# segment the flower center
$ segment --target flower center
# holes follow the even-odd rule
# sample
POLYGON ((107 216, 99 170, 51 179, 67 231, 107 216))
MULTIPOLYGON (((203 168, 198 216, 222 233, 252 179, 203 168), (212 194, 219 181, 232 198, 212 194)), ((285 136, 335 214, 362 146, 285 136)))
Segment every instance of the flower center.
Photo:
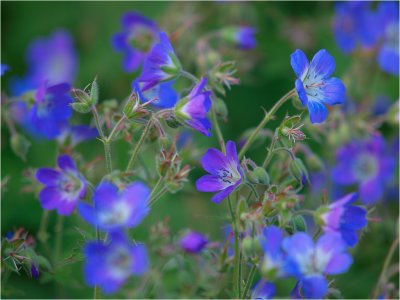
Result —
POLYGON ((241 178, 240 174, 234 166, 230 165, 228 167, 219 169, 218 171, 218 175, 220 179, 220 181, 224 182, 227 186, 230 186, 235 184, 241 178))
POLYGON ((135 28, 131 33, 129 37, 129 42, 132 47, 141 51, 142 52, 148 52, 150 49, 152 45, 154 38, 152 32, 145 27, 141 26, 135 26, 135 28))
POLYGON ((119 248, 115 249, 109 257, 107 261, 109 266, 109 269, 113 276, 113 278, 120 279, 124 279, 129 276, 131 272, 132 258, 128 250, 122 247, 117 247, 119 248))
POLYGON ((66 172, 62 177, 59 183, 59 187, 62 192, 67 200, 71 200, 72 201, 77 199, 82 189, 83 184, 81 180, 75 173, 71 172, 66 172))
POLYGON ((375 157, 371 155, 367 154, 362 154, 357 157, 355 162, 353 166, 353 171, 355 174, 357 179, 361 180, 359 181, 364 181, 374 177, 377 175, 378 167, 378 163, 375 157))
POLYGON ((104 211, 99 215, 99 219, 100 217, 102 223, 106 225, 116 225, 125 223, 128 219, 131 213, 131 209, 130 208, 126 203, 122 201, 118 201, 111 207, 113 208, 104 211))
POLYGON ((37 113, 39 117, 45 117, 50 114, 49 113, 54 105, 53 101, 49 101, 47 94, 43 100, 44 101, 37 102, 37 113))

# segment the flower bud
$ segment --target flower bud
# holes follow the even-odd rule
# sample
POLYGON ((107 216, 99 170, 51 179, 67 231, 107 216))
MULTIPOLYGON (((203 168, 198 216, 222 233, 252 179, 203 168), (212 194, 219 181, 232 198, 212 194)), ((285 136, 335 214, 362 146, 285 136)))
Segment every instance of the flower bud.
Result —
POLYGON ((97 78, 95 78, 91 86, 90 99, 90 104, 92 105, 96 105, 98 102, 99 94, 98 89, 97 78))
POLYGON ((139 118, 144 116, 147 115, 147 111, 143 108, 141 107, 138 95, 134 93, 133 93, 129 99, 128 100, 123 109, 123 112, 126 117, 126 118, 130 119, 139 118))
POLYGON ((91 111, 91 106, 89 104, 85 103, 74 102, 76 103, 72 103, 71 105, 74 110, 79 113, 87 113, 91 111))
POLYGON ((26 156, 29 149, 31 143, 30 143, 28 139, 23 136, 23 135, 16 133, 11 136, 11 147, 14 153, 24 161, 26 161, 26 156))
POLYGON ((228 111, 226 103, 221 99, 220 98, 216 98, 213 103, 213 106, 217 115, 218 116, 224 120, 226 119, 228 115, 228 111))
POLYGON ((297 215, 292 218, 292 220, 294 232, 296 232, 300 231, 305 232, 307 231, 307 227, 306 223, 304 219, 301 215, 297 215))
POLYGON ((309 180, 308 172, 301 159, 297 158, 296 158, 292 160, 289 166, 289 171, 294 178, 304 186, 309 180))
POLYGON ((246 257, 250 257, 254 255, 255 253, 254 243, 254 239, 250 236, 246 236, 242 241, 242 250, 244 254, 246 257))

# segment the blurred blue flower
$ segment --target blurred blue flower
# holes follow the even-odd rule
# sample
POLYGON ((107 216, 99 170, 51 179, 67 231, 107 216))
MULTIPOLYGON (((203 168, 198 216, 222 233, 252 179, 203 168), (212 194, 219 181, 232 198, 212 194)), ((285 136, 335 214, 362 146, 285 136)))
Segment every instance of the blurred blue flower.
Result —
POLYGON ((127 236, 121 232, 114 232, 110 234, 110 241, 106 243, 99 241, 88 242, 85 247, 84 252, 86 260, 84 267, 84 274, 86 283, 91 286, 99 286, 105 294, 110 294, 116 292, 126 281, 132 275, 140 276, 148 270, 148 257, 146 247, 140 244, 131 244, 127 236))
POLYGON ((319 238, 315 245, 311 238, 306 234, 302 232, 298 232, 292 236, 286 237, 283 241, 282 246, 287 255, 285 262, 285 273, 295 277, 299 280, 299 285, 302 295, 306 298, 319 299, 324 297, 328 290, 328 283, 324 275, 331 275, 340 274, 346 272, 352 263, 352 257, 346 252, 347 244, 342 240, 338 234, 325 234, 319 238))
POLYGON ((367 1, 344 1, 335 3, 335 15, 333 25, 334 37, 339 47, 343 52, 347 53, 354 52, 359 44, 363 50, 368 50, 374 47, 377 43, 379 36, 379 32, 378 19, 376 13, 371 10, 370 6, 371 2, 367 1))
POLYGON ((194 254, 201 252, 207 244, 208 243, 208 239, 202 234, 197 232, 188 232, 181 238, 180 243, 181 248, 186 252, 194 254))
POLYGON ((206 171, 210 173, 209 175, 205 175, 196 181, 196 187, 199 191, 206 192, 219 192, 213 196, 211 200, 214 202, 219 203, 223 200, 241 184, 242 180, 242 173, 236 150, 236 144, 232 141, 228 141, 226 145, 226 155, 217 149, 213 148, 208 149, 201 159, 201 164, 206 171))
POLYGON ((150 190, 146 185, 140 182, 135 182, 130 184, 120 191, 117 186, 112 183, 107 181, 104 181, 96 187, 93 196, 94 207, 88 204, 83 202, 79 204, 78 209, 80 214, 87 222, 100 229, 106 231, 118 229, 124 227, 129 228, 137 226, 149 212, 149 202, 150 190))
POLYGON ((279 228, 275 226, 270 226, 263 229, 262 234, 258 238, 259 242, 264 253, 263 262, 262 260, 261 268, 262 272, 270 279, 284 275, 283 264, 284 266, 284 255, 281 246, 283 238, 283 231, 279 228))
POLYGON ((257 43, 255 38, 255 34, 256 32, 255 28, 248 26, 240 26, 237 30, 235 36, 235 40, 238 47, 243 50, 249 50, 255 48, 257 43))
POLYGON ((366 217, 367 213, 366 209, 362 207, 352 205, 358 198, 358 193, 351 193, 332 203, 326 207, 321 207, 317 212, 317 216, 321 222, 322 227, 325 233, 339 233, 344 241, 351 247, 355 246, 358 241, 358 236, 356 232, 367 225, 367 221, 366 217))
POLYGON ((211 91, 205 91, 204 89, 207 83, 207 79, 203 78, 192 90, 189 95, 182 99, 176 104, 175 109, 175 114, 178 120, 187 125, 207 136, 211 136, 211 124, 207 117, 207 113, 210 109, 212 104, 210 99, 211 91))
POLYGON ((0 76, 2 76, 10 69, 8 65, 2 64, 0 64, 0 76))
POLYGON ((179 96, 173 87, 174 81, 173 80, 163 83, 158 84, 151 86, 147 84, 141 83, 136 80, 132 81, 132 87, 133 91, 137 93, 141 102, 144 103, 156 98, 158 99, 150 103, 156 107, 163 108, 170 108, 174 107, 177 101, 179 96))
POLYGON ((359 190, 361 201, 365 204, 369 204, 374 203, 382 198, 384 191, 385 184, 391 181, 394 174, 396 159, 389 153, 384 140, 381 136, 373 136, 367 140, 357 141, 353 141, 341 147, 336 154, 336 165, 332 171, 332 179, 336 184, 346 186, 356 184, 359 186, 359 190))
POLYGON ((313 58, 310 65, 303 51, 297 49, 291 56, 291 65, 298 78, 295 83, 298 96, 303 106, 307 105, 310 117, 311 123, 320 123, 324 121, 329 113, 324 104, 334 105, 343 103, 345 99, 345 94, 346 90, 344 85, 340 79, 333 77, 330 78, 335 68, 335 62, 333 57, 324 49, 317 52, 313 58))
POLYGON ((144 82, 150 86, 154 86, 161 82, 168 81, 178 77, 182 69, 181 65, 167 36, 164 32, 160 32, 159 36, 160 40, 158 43, 153 46, 150 52, 146 57, 143 65, 143 69, 141 74, 139 78, 139 82, 144 82))
POLYGON ((63 129, 72 115, 72 110, 69 104, 73 102, 73 100, 69 94, 70 88, 69 84, 64 83, 48 87, 43 84, 34 92, 33 99, 33 104, 29 109, 27 105, 19 103, 13 109, 18 111, 21 125, 32 135, 37 138, 42 138, 53 139, 60 135, 63 129))
POLYGON ((85 196, 87 184, 83 176, 79 173, 73 160, 69 155, 62 155, 58 157, 58 166, 60 170, 49 168, 41 168, 37 170, 36 175, 37 180, 45 186, 39 194, 39 197, 41 205, 44 209, 49 210, 56 209, 59 215, 70 215, 75 208, 79 200, 85 196))
POLYGON ((274 297, 276 290, 275 285, 271 282, 260 279, 255 285, 252 290, 251 299, 271 299, 274 297))
POLYGON ((115 51, 122 53, 124 57, 123 62, 123 67, 126 72, 132 72, 138 69, 142 64, 147 54, 158 37, 159 28, 155 22, 136 12, 127 12, 122 16, 121 21, 122 30, 114 35, 112 38, 112 45, 115 51))
POLYGON ((380 1, 378 4, 377 11, 378 17, 380 22, 379 27, 382 31, 383 43, 379 50, 377 58, 379 65, 384 72, 395 75, 399 76, 399 5, 397 1, 380 1))

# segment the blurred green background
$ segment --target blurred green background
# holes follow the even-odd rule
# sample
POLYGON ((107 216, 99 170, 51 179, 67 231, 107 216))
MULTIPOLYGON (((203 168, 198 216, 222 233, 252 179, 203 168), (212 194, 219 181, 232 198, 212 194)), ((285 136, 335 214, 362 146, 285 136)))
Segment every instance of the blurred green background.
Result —
MULTIPOLYGON (((110 42, 111 35, 120 30, 120 18, 124 12, 135 10, 157 21, 161 27, 165 24, 169 32, 178 29, 180 20, 194 16, 199 17, 201 22, 183 34, 181 39, 196 40, 196 33, 217 29, 225 26, 246 23, 257 27, 257 50, 237 54, 230 58, 237 59, 241 84, 233 87, 226 97, 229 113, 229 122, 222 125, 225 138, 237 140, 244 130, 257 125, 263 114, 261 107, 270 108, 277 99, 293 87, 295 76, 290 66, 289 55, 297 48, 304 50, 310 59, 318 49, 325 48, 335 57, 337 67, 334 75, 341 77, 350 67, 353 57, 342 54, 334 42, 331 27, 333 12, 333 2, 259 2, 245 3, 211 2, 204 3, 192 2, 170 3, 166 2, 7 2, 1 1, 1 40, 2 44, 1 61, 11 67, 9 74, 2 78, 2 90, 7 90, 7 81, 10 75, 22 76, 26 72, 25 53, 28 46, 35 38, 49 36, 56 28, 64 28, 72 33, 79 56, 79 68, 75 86, 83 89, 97 74, 101 99, 117 99, 121 101, 130 93, 130 86, 133 76, 122 71, 120 54, 113 51, 110 42)), ((28 154, 28 166, 15 156, 10 148, 8 131, 3 125, 1 157, 2 179, 9 175, 9 181, 2 191, 1 214, 2 236, 12 229, 23 227, 33 234, 37 233, 43 212, 36 197, 21 190, 24 180, 21 173, 28 167, 52 166, 56 155, 55 145, 51 142, 34 142, 28 154)), ((397 203, 388 206, 382 203, 378 209, 382 222, 372 224, 359 245, 354 250, 354 263, 349 272, 336 277, 335 281, 345 298, 367 298, 376 282, 387 251, 396 233, 397 224, 396 217, 397 203)), ((211 203, 209 194, 193 193, 194 180, 204 173, 199 169, 192 170, 190 187, 172 196, 166 196, 156 205, 147 219, 136 231, 139 239, 147 237, 149 225, 170 216, 170 226, 173 233, 187 227, 206 233, 213 239, 221 238, 226 203, 216 205, 211 203)), ((60 290, 56 284, 31 280, 24 276, 13 275, 7 283, 8 294, 3 296, 14 298, 90 298, 93 290, 82 285, 81 264, 68 265, 57 280, 63 281, 64 276, 70 276, 74 278, 71 288, 60 290)), ((373 93, 383 93, 395 100, 398 95, 398 80, 382 73, 373 85, 373 93)), ((66 257, 74 246, 77 234, 73 227, 83 223, 75 216, 65 220, 65 232, 62 255, 66 257)), ((102 148, 99 142, 91 141, 77 147, 88 160, 102 154, 102 148)), ((120 141, 113 149, 115 167, 123 168, 127 159, 127 147, 120 141)), ((203 148, 217 145, 215 139, 207 139, 195 133, 196 143, 203 148)), ((177 47, 178 56, 196 55, 195 50, 177 47)), ((56 217, 53 211, 50 218, 49 231, 54 232, 56 217)), ((281 118, 291 107, 287 105, 279 111, 281 118)), ((262 156, 259 150, 250 152, 258 159, 262 156)), ((322 147, 314 144, 314 148, 322 147)))

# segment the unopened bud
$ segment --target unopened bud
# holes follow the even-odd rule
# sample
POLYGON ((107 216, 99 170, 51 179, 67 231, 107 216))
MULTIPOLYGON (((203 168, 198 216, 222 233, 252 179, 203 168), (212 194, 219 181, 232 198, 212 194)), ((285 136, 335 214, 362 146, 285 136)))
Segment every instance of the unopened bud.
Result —
POLYGON ((31 143, 22 135, 17 133, 11 136, 11 147, 14 153, 24 161, 26 161, 26 156, 29 149, 31 143))
POLYGON ((292 160, 289 166, 289 170, 292 176, 299 182, 304 186, 309 179, 308 173, 306 168, 303 163, 301 159, 297 158, 296 158, 292 160))

